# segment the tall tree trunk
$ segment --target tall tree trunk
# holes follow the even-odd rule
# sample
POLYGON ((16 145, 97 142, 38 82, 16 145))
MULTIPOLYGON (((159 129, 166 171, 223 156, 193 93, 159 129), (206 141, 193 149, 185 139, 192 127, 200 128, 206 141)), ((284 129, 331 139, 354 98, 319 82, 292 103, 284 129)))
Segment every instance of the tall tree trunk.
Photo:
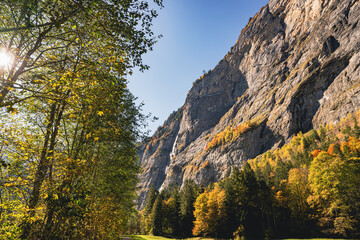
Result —
MULTIPOLYGON (((53 220, 54 214, 58 206, 50 201, 52 200, 52 196, 49 197, 48 203, 46 217, 45 216, 46 221, 42 235, 41 240, 45 240, 49 239, 51 233, 54 228, 54 224, 53 220)), ((77 143, 75 148, 72 148, 72 151, 68 153, 72 158, 73 159, 77 159, 80 153, 82 147, 85 142, 85 135, 83 130, 81 130, 79 134, 79 136, 77 136, 78 131, 75 131, 74 138, 73 136, 74 142, 77 138, 78 139, 78 143, 77 143)), ((73 174, 70 174, 70 176, 66 176, 58 189, 63 189, 68 186, 70 186, 73 182, 73 174)), ((68 173, 73 171, 76 166, 70 165, 67 168, 68 173)))
POLYGON ((29 201, 29 210, 23 222, 22 226, 22 230, 21 239, 27 239, 30 237, 32 224, 28 221, 35 216, 35 209, 39 201, 40 192, 42 184, 45 179, 47 173, 50 166, 50 159, 53 154, 53 152, 56 142, 59 126, 61 122, 63 113, 65 108, 65 101, 63 101, 62 104, 56 102, 51 105, 50 109, 50 113, 49 122, 46 128, 44 143, 40 157, 40 159, 35 176, 32 190, 29 201))

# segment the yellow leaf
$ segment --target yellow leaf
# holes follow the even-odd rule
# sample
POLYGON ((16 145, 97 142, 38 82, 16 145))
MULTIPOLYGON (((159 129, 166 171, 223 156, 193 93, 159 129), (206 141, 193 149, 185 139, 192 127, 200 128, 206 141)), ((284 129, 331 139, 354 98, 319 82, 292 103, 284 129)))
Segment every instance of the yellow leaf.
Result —
POLYGON ((102 116, 104 113, 105 112, 99 111, 96 113, 100 116, 102 116))

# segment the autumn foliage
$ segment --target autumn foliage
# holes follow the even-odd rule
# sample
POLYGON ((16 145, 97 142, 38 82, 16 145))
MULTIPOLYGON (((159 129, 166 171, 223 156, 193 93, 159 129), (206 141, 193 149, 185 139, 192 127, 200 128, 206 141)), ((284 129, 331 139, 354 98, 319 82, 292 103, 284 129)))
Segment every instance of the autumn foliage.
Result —
MULTIPOLYGON (((1 67, 0 82, 0 239, 118 239, 125 228, 134 209, 136 194, 137 175, 139 171, 136 143, 142 133, 141 127, 146 117, 141 114, 134 98, 127 88, 127 78, 136 66, 143 70, 148 68, 142 61, 142 55, 155 44, 156 38, 151 30, 152 20, 158 14, 144 1, 91 0, 85 1, 61 0, 34 1, 13 0, 0 2, 0 49, 13 57, 12 63, 1 67)), ((162 5, 162 1, 155 0, 154 6, 162 5)))
POLYGON ((217 229, 221 228, 224 223, 225 215, 226 214, 225 207, 225 191, 220 188, 218 184, 215 184, 214 188, 210 191, 206 191, 198 196, 194 204, 195 209, 194 213, 195 219, 193 231, 193 235, 196 236, 200 235, 203 236, 217 236, 217 229))
MULTIPOLYGON (((310 131, 304 134, 300 132, 281 148, 269 151, 245 163, 241 170, 234 168, 230 176, 217 183, 209 185, 205 191, 199 191, 196 198, 193 202, 193 225, 184 225, 180 217, 179 226, 184 226, 188 231, 190 227, 194 236, 207 237, 244 239, 285 238, 308 238, 313 236, 326 237, 358 238, 360 234, 360 198, 359 194, 360 178, 360 129, 357 124, 360 119, 360 112, 349 115, 337 124, 330 124, 310 131)), ((247 123, 235 129, 229 128, 217 135, 211 142, 213 147, 232 141, 239 134, 246 132, 252 125, 247 123)), ((173 198, 169 196, 163 203, 164 208, 163 217, 169 215, 169 206, 173 205, 173 198)), ((162 230, 166 229, 167 223, 163 223, 162 230)))
POLYGON ((256 173, 258 178, 266 180, 276 196, 275 201, 280 206, 286 207, 289 211, 292 221, 296 222, 297 226, 293 231, 299 230, 332 236, 354 237, 359 236, 360 218, 360 198, 357 193, 360 180, 359 174, 360 170, 360 133, 358 123, 360 119, 360 111, 347 116, 336 125, 332 124, 322 126, 317 130, 312 130, 305 134, 300 133, 281 148, 266 153, 249 162, 256 173), (311 225, 316 224, 315 228, 311 225))
POLYGON ((235 127, 228 127, 224 130, 214 136, 207 145, 206 147, 206 151, 208 151, 212 149, 223 145, 227 143, 235 141, 237 139, 243 134, 252 129, 257 127, 260 123, 256 121, 247 121, 235 127))

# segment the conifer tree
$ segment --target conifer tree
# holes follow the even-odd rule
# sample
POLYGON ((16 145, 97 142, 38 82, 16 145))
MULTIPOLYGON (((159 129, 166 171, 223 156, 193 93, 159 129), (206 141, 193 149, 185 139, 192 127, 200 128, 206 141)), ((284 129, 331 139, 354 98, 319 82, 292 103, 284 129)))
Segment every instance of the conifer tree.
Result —
POLYGON ((162 194, 159 194, 156 199, 153 206, 151 213, 151 233, 155 236, 159 236, 163 234, 162 228, 163 218, 162 206, 163 196, 162 194))
POLYGON ((197 189, 196 185, 193 181, 189 180, 187 180, 180 194, 180 204, 181 222, 182 234, 184 237, 188 237, 192 236, 192 230, 194 225, 193 223, 195 219, 193 214, 194 210, 194 203, 197 197, 197 189))
POLYGON ((171 226, 172 232, 172 236, 180 236, 181 234, 181 214, 180 203, 181 199, 180 198, 179 187, 176 185, 172 188, 171 193, 171 197, 169 198, 173 199, 173 204, 171 209, 171 213, 169 221, 169 225, 171 226))
POLYGON ((153 184, 152 184, 149 191, 146 199, 146 203, 145 207, 143 211, 144 220, 145 224, 145 230, 147 233, 151 231, 151 224, 152 226, 151 219, 151 215, 153 206, 158 195, 158 192, 153 184))
POLYGON ((149 190, 146 200, 146 204, 144 210, 144 215, 146 216, 150 215, 153 205, 157 197, 158 193, 158 192, 155 187, 154 184, 152 184, 149 190))

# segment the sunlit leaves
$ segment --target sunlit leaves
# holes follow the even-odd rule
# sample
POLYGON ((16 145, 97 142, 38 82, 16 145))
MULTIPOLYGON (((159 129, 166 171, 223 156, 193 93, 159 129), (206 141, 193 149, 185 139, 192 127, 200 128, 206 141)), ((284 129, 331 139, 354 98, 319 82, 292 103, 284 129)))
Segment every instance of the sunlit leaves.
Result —
POLYGON ((259 179, 268 179, 268 183, 274 191, 275 198, 280 206, 288 208, 292 212, 292 217, 297 223, 297 229, 305 225, 306 221, 312 220, 318 222, 318 227, 323 233, 347 236, 356 233, 359 225, 358 219, 360 215, 359 196, 357 189, 360 183, 359 172, 360 141, 358 131, 359 112, 347 116, 337 124, 329 124, 317 130, 313 130, 305 134, 300 133, 289 141, 290 142, 279 149, 270 151, 249 162, 255 170, 259 179))
POLYGON ((235 127, 228 127, 224 130, 214 136, 208 143, 206 147, 207 152, 208 151, 214 148, 218 147, 227 143, 232 142, 239 138, 240 136, 248 131, 257 127, 261 124, 264 119, 256 119, 248 121, 247 121, 235 127))
POLYGON ((44 72, 44 68, 51 68, 55 65, 60 65, 67 68, 79 67, 84 68, 91 62, 101 65, 103 69, 116 76, 120 76, 124 73, 130 73, 132 67, 138 66, 142 69, 146 69, 141 60, 141 55, 147 51, 156 41, 150 28, 152 24, 152 18, 157 15, 153 10, 149 9, 148 4, 142 1, 94 1, 76 2, 69 0, 59 2, 51 0, 52 1, 3 1, 0 11, 2 18, 0 22, 0 47, 6 47, 17 59, 5 75, 0 88, 1 95, 0 104, 12 104, 12 99, 21 100, 23 96, 19 95, 19 91, 12 91, 19 89, 27 91, 33 95, 31 79, 40 72, 44 72))
POLYGON ((206 191, 198 196, 194 204, 195 208, 194 213, 195 219, 193 233, 196 236, 200 235, 205 236, 216 236, 217 230, 224 222, 226 212, 225 209, 225 191, 220 188, 218 184, 215 184, 214 189, 210 191, 206 191))
POLYGON ((325 230, 336 234, 340 234, 346 236, 348 231, 354 230, 357 223, 356 216, 359 216, 359 208, 357 206, 360 199, 358 193, 358 187, 360 183, 360 179, 359 175, 360 169, 360 158, 356 157, 344 158, 339 155, 331 155, 326 152, 321 152, 314 160, 311 165, 309 178, 312 194, 309 196, 308 201, 312 206, 320 212, 320 222, 325 230))
MULTIPOLYGON (((135 65, 145 70, 140 57, 156 42, 150 28, 155 14, 144 1, 51 1, 3 1, 0 7, 0 44, 15 55, 15 63, 1 75, 0 96, 0 106, 6 106, 8 114, 2 115, 0 141, 1 155, 1 184, 6 187, 6 194, 1 194, 9 205, 7 212, 13 214, 10 223, 13 233, 19 237, 21 227, 22 238, 63 238, 70 235, 75 238, 84 239, 89 234, 98 238, 105 238, 118 236, 127 219, 127 214, 132 207, 135 194, 136 175, 138 171, 135 143, 139 134, 138 127, 143 118, 134 104, 134 99, 128 91, 125 76, 131 72, 135 65)), ((0 217, 0 223, 10 220, 3 213, 0 217)))

